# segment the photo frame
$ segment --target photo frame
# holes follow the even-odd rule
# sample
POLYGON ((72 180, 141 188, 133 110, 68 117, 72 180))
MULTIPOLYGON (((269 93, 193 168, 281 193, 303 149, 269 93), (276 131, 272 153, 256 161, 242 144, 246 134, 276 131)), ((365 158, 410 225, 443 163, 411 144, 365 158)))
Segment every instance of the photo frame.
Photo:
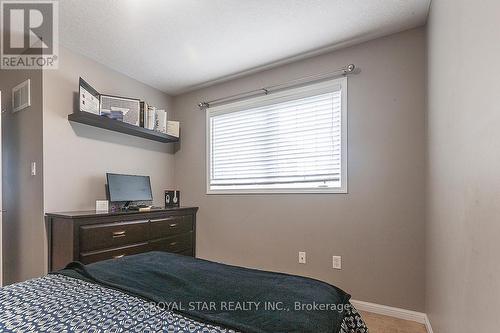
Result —
POLYGON ((100 94, 91 86, 84 80, 80 76, 79 81, 79 111, 84 112, 88 112, 94 114, 99 115, 101 114, 100 109, 100 94))
POLYGON ((138 126, 140 125, 140 100, 135 98, 122 97, 113 95, 101 94, 100 97, 100 109, 101 115, 133 125, 138 126))

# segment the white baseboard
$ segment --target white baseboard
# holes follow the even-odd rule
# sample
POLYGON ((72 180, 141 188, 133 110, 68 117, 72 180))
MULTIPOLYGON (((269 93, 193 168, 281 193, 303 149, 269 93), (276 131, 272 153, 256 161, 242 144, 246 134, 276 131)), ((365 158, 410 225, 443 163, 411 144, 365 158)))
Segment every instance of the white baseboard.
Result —
POLYGON ((433 333, 433 330, 429 319, 427 315, 425 317, 425 323, 426 329, 428 333, 433 333))
POLYGON ((428 333, 433 333, 431 325, 429 320, 426 314, 424 313, 409 310, 392 307, 378 304, 355 300, 351 300, 352 305, 358 310, 369 312, 382 315, 390 316, 395 318, 417 322, 426 326, 428 333))

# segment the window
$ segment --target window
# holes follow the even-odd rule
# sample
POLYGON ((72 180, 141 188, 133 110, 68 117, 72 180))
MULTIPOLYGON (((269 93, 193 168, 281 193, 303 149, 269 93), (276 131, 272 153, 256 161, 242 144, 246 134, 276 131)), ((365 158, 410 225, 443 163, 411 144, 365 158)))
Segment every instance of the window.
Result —
POLYGON ((207 194, 242 193, 346 193, 347 189, 346 141, 347 119, 347 77, 287 90, 207 109, 207 194))

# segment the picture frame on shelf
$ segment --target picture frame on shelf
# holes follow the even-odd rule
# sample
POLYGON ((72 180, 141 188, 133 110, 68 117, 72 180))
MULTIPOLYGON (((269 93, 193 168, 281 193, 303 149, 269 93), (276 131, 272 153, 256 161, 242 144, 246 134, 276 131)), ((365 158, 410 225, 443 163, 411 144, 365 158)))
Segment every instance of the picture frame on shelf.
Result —
POLYGON ((86 112, 98 115, 100 115, 100 94, 89 84, 85 80, 80 77, 79 80, 79 112, 86 112))
POLYGON ((109 118, 125 122, 132 125, 139 126, 140 124, 140 100, 135 98, 123 97, 104 94, 100 94, 100 109, 101 115, 109 118))

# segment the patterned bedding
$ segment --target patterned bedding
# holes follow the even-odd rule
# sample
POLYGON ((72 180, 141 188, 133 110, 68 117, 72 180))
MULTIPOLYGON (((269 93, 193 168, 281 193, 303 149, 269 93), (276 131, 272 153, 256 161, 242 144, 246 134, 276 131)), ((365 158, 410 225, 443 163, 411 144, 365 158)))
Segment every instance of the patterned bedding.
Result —
MULTIPOLYGON (((232 330, 200 322, 169 311, 152 306, 150 302, 112 289, 62 275, 49 275, 44 277, 0 288, 0 332, 156 332, 176 333, 180 332, 199 333, 234 333, 232 330)), ((367 333, 368 330, 356 310, 352 307, 348 309, 342 325, 341 333, 367 333)))

